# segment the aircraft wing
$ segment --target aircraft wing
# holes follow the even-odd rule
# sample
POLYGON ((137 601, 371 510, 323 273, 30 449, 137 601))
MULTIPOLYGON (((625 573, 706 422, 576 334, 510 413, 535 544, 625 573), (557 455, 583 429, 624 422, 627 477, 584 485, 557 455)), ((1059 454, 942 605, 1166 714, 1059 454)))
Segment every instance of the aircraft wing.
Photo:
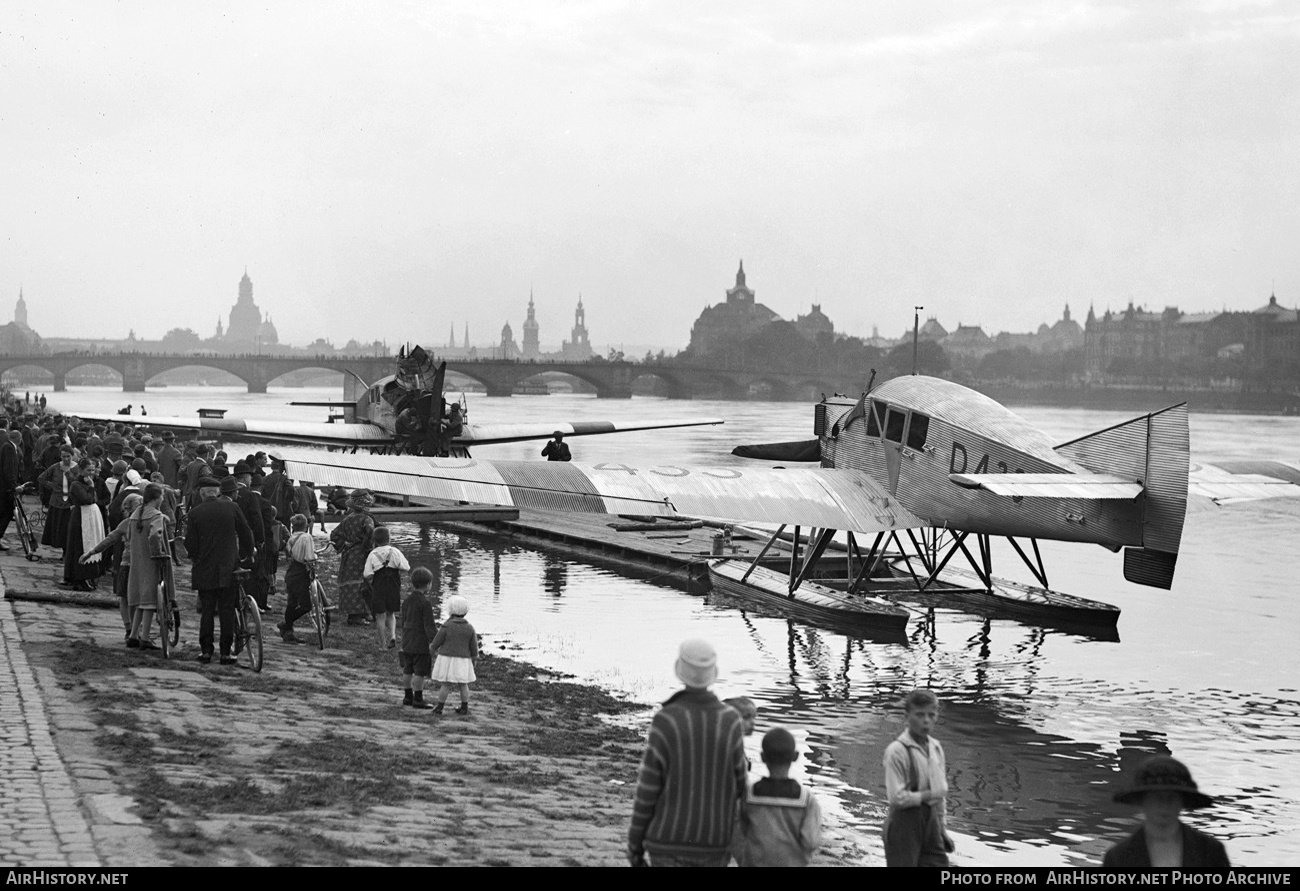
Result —
POLYGON ((668 419, 648 421, 584 421, 543 424, 465 424, 463 433, 454 440, 457 444, 479 445, 548 439, 557 431, 569 437, 645 430, 723 424, 723 420, 714 418, 695 418, 691 419, 668 419))
MULTIPOLYGON (((111 423, 127 423, 138 426, 193 430, 199 433, 255 441, 366 447, 391 445, 395 442, 394 434, 373 423, 334 423, 226 418, 181 417, 92 414, 69 412, 74 416, 87 420, 111 423)), ((557 430, 567 436, 579 436, 656 429, 719 424, 724 421, 714 418, 697 418, 644 421, 583 421, 540 424, 466 424, 461 435, 454 438, 454 444, 465 446, 550 439, 557 430)))
POLYGON ((317 484, 361 488, 411 497, 574 512, 703 517, 870 532, 925 525, 863 472, 829 468, 771 469, 695 468, 672 466, 638 468, 608 463, 587 466, 563 462, 442 459, 416 456, 352 455, 315 450, 284 448, 274 453, 285 461, 290 476, 317 484))
POLYGON ((135 426, 193 430, 201 434, 208 434, 244 440, 349 446, 382 446, 394 443, 394 435, 378 425, 363 422, 356 424, 227 418, 173 417, 150 415, 126 415, 65 412, 71 416, 86 420, 110 423, 126 423, 135 426))
POLYGON ((1021 497, 1040 497, 1107 500, 1111 499, 1132 500, 1142 493, 1144 488, 1141 484, 1117 475, 1093 473, 997 473, 991 474, 951 473, 948 478, 953 482, 968 489, 983 489, 1000 496, 1021 497))
POLYGON ((1189 494, 1208 498, 1220 504, 1280 497, 1300 497, 1300 463, 1259 460, 1235 460, 1193 465, 1189 474, 1189 494))

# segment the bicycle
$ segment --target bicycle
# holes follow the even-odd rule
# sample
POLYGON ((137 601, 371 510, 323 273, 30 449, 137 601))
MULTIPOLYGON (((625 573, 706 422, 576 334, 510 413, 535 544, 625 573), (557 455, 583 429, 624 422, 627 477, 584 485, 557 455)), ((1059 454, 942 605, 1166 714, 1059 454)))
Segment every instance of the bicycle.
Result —
POLYGON ((163 658, 170 658, 171 652, 179 643, 180 627, 180 611, 176 598, 176 586, 172 560, 170 556, 154 558, 160 567, 161 582, 158 587, 156 617, 159 626, 160 648, 163 658))
POLYGON ((14 518, 17 533, 21 541, 26 559, 33 562, 41 560, 38 552, 39 542, 22 503, 22 495, 28 490, 25 485, 14 491, 14 501, 15 505, 14 518))
POLYGON ((263 634, 260 608, 251 593, 251 584, 252 570, 241 568, 235 571, 238 593, 235 615, 236 623, 233 655, 238 658, 242 652, 246 657, 249 667, 256 672, 260 672, 263 665, 263 634))
POLYGON ((22 507, 22 495, 38 495, 37 484, 30 481, 16 491, 16 512, 23 512, 25 521, 30 529, 39 536, 43 532, 46 518, 46 507, 37 496, 36 505, 31 511, 24 511, 22 507))
POLYGON ((325 646, 325 639, 330 629, 331 620, 330 613, 332 609, 326 600, 323 586, 317 577, 314 566, 309 567, 309 589, 310 607, 309 618, 315 630, 319 649, 323 650, 325 646))

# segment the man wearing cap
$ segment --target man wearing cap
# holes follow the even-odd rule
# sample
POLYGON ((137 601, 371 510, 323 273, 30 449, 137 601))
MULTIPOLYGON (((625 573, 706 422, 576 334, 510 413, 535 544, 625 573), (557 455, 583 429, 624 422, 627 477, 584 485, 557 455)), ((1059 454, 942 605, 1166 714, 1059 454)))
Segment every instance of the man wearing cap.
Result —
POLYGON ((254 548, 251 530, 241 511, 230 498, 238 487, 233 477, 219 482, 208 475, 196 481, 198 495, 203 499, 189 513, 185 544, 192 561, 192 586, 197 591, 201 611, 198 662, 211 663, 214 647, 214 618, 220 616, 220 664, 232 664, 235 660, 231 653, 234 637, 238 590, 234 573, 242 560, 252 556, 254 548))
POLYGON ((157 451, 155 455, 159 471, 163 474, 164 482, 167 486, 173 489, 179 489, 182 470, 182 454, 174 445, 174 433, 170 430, 164 430, 161 435, 163 445, 157 451))
POLYGON ((673 695, 653 718, 640 771, 628 841, 628 859, 634 865, 643 865, 647 851, 653 866, 727 866, 738 800, 745 790, 747 770, 740 713, 721 702, 708 688, 717 678, 717 654, 712 645, 702 640, 689 640, 680 645, 675 672, 686 688, 673 695))
POLYGON ((265 561, 271 509, 252 484, 253 470, 246 462, 238 462, 233 469, 233 478, 239 487, 231 497, 243 513, 250 527, 259 556, 257 565, 253 572, 253 595, 263 613, 267 611, 271 580, 267 577, 265 561))

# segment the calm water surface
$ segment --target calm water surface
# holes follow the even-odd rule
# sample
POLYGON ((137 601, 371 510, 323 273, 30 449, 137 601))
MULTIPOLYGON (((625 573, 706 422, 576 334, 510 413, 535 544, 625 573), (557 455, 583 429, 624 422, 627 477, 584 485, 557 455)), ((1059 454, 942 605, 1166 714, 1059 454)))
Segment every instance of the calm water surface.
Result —
MULTIPOLYGON (((702 635, 717 644, 721 660, 720 696, 748 695, 760 703, 759 730, 747 743, 756 764, 761 733, 778 723, 796 732, 804 752, 798 775, 817 789, 838 828, 880 859, 879 830, 884 813, 882 749, 902 729, 896 702, 912 686, 932 686, 945 702, 937 735, 947 748, 952 789, 950 812, 960 863, 1041 865, 1089 863, 1133 827, 1131 811, 1109 802, 1126 772, 1148 754, 1167 749, 1190 765, 1202 789, 1221 797, 1223 805, 1192 821, 1224 839, 1235 862, 1247 865, 1300 864, 1300 743, 1300 653, 1295 548, 1300 539, 1300 509, 1268 502, 1190 512, 1174 591, 1159 591, 1123 581, 1120 557, 1095 546, 1045 544, 1045 558, 1054 587, 1121 606, 1118 643, 943 610, 913 617, 907 644, 874 644, 708 602, 654 579, 637 580, 567 558, 428 528, 404 527, 397 540, 411 559, 435 569, 443 588, 471 598, 471 618, 489 646, 593 681, 640 701, 654 702, 675 690, 671 668, 679 640, 702 635)), ((728 464, 735 443, 809 438, 812 408, 793 404, 598 400, 574 396, 491 398, 470 396, 470 419, 476 422, 696 416, 722 416, 727 426, 571 440, 576 460, 728 464)), ((321 409, 286 409, 285 401, 334 397, 324 390, 280 390, 260 397, 225 388, 168 388, 137 395, 93 387, 49 396, 59 408, 107 411, 142 398, 152 414, 191 414, 198 405, 230 408, 232 415, 320 419, 321 409)), ((1193 459, 1300 456, 1300 418, 1192 415, 1193 459)), ((1019 413, 1063 441, 1127 418, 1123 413, 1026 408, 1019 413)), ((482 458, 537 458, 539 443, 480 448, 482 458)), ((1001 553, 999 573, 1023 577, 1001 553)))

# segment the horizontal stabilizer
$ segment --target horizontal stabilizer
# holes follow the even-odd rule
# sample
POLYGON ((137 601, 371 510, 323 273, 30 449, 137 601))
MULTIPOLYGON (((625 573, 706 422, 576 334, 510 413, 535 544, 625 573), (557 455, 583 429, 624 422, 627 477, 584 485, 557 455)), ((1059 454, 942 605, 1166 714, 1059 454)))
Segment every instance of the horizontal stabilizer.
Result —
POLYGON ((1281 497, 1300 497, 1300 463, 1257 460, 1237 460, 1194 465, 1189 476, 1189 494, 1210 499, 1220 504, 1281 497))
POLYGON ((1007 473, 987 474, 953 473, 948 476, 952 482, 969 489, 982 489, 1001 496, 1020 497, 1065 498, 1103 500, 1132 500, 1143 492, 1143 485, 1116 475, 1092 473, 1007 473))
POLYGON ((820 439, 810 440, 736 446, 731 453, 738 457, 770 461, 797 462, 819 462, 821 458, 820 439))
POLYGON ((446 459, 411 456, 347 454, 317 450, 286 448, 273 453, 285 461, 289 476, 323 486, 363 488, 410 497, 572 512, 703 517, 870 532, 925 525, 864 472, 829 468, 799 468, 795 469, 667 466, 633 467, 618 463, 583 465, 567 462, 446 459))

